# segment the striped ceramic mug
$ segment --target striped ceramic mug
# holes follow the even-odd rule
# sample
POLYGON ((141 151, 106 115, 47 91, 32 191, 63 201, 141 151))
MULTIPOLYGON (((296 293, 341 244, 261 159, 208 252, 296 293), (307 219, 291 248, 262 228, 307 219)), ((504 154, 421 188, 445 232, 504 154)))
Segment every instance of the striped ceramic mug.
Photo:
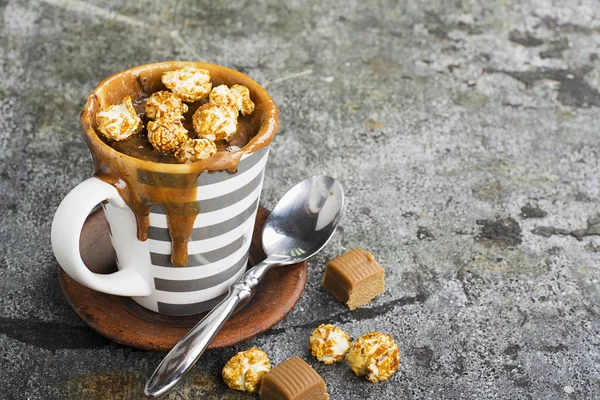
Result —
MULTIPOLYGON (((173 315, 187 315, 207 311, 216 305, 226 294, 230 285, 243 275, 247 262, 269 149, 265 144, 241 155, 236 173, 221 171, 203 172, 198 176, 195 202, 200 211, 194 221, 187 247, 187 266, 176 267, 171 264, 172 247, 165 208, 158 204, 151 205, 146 240, 138 240, 138 224, 134 213, 117 189, 119 184, 106 183, 106 179, 93 177, 79 184, 63 199, 54 217, 51 236, 54 253, 62 268, 76 281, 95 290, 111 294, 132 297, 139 305, 156 312, 173 315), (118 271, 107 275, 93 273, 84 264, 79 253, 79 240, 82 227, 88 214, 100 202, 110 228, 111 243, 115 251, 118 271)), ((93 123, 84 109, 82 116, 83 134, 94 159, 97 174, 99 170, 98 154, 114 156, 108 161, 118 170, 117 164, 128 166, 134 164, 136 173, 126 179, 135 179, 137 185, 151 185, 156 175, 170 174, 184 176, 186 165, 153 163, 118 153, 99 139, 91 127, 93 123)), ((251 94, 256 97, 257 111, 262 125, 274 131, 277 127, 277 109, 261 87, 249 78, 234 71, 226 70, 227 76, 236 76, 235 82, 250 86, 251 94), (275 119, 270 122, 267 114, 275 119)), ((103 92, 104 80, 95 91, 96 99, 90 98, 86 109, 101 107, 103 92)), ((152 65, 172 69, 187 63, 162 63, 152 65)), ((223 67, 201 64, 205 68, 216 68, 218 73, 223 67)))

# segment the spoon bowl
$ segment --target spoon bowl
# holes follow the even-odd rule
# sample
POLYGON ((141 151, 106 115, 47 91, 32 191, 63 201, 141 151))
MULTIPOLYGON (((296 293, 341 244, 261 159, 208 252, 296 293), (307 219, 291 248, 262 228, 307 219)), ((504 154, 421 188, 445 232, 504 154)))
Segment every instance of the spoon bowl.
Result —
POLYGON ((290 264, 300 262, 311 257, 322 249, 331 238, 341 217, 344 199, 343 190, 340 184, 333 178, 326 176, 314 176, 299 183, 285 194, 272 211, 265 225, 262 237, 264 250, 268 256, 267 260, 277 261, 282 264, 290 264))

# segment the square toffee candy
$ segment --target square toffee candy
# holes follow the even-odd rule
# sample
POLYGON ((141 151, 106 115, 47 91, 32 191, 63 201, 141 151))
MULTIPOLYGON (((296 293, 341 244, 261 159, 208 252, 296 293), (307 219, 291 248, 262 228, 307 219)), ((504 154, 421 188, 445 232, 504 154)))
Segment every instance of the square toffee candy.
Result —
POLYGON ((384 292, 384 268, 377 262, 372 254, 360 248, 356 248, 347 252, 336 258, 330 261, 327 265, 323 279, 322 286, 335 296, 339 300, 347 305, 350 310, 366 304, 380 294, 384 292))
POLYGON ((324 379, 309 365, 304 361, 298 357, 294 357, 285 361, 265 374, 262 380, 260 390, 260 400, 329 400, 324 379))

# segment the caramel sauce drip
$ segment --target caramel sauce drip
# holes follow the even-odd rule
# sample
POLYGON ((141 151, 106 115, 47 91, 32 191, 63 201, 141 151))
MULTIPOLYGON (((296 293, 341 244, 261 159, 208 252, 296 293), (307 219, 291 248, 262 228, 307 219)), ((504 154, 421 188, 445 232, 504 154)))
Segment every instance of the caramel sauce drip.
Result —
MULTIPOLYGON (((269 96, 263 88, 245 75, 227 68, 210 64, 190 62, 167 62, 137 67, 114 75, 103 81, 89 97, 80 119, 83 136, 90 150, 94 162, 95 176, 115 187, 135 216, 137 228, 137 238, 141 241, 148 240, 149 216, 152 205, 161 205, 165 210, 172 245, 171 260, 173 265, 179 267, 186 266, 188 262, 188 243, 196 217, 201 211, 196 200, 198 176, 215 171, 228 171, 234 174, 242 156, 259 150, 269 145, 278 127, 278 110, 269 96), (130 95, 140 116, 147 123, 143 110, 144 101, 154 92, 165 89, 159 79, 164 72, 181 68, 187 65, 210 70, 213 86, 240 84, 249 88, 257 109, 249 116, 240 116, 237 133, 230 143, 217 143, 218 153, 209 159, 187 164, 178 164, 173 156, 156 152, 144 137, 145 131, 124 142, 108 142, 96 133, 95 114, 109 105, 120 103, 126 95, 130 95)), ((186 116, 186 121, 191 121, 191 116, 202 102, 192 104, 186 116)), ((188 124, 189 133, 193 136, 193 131, 188 124)))

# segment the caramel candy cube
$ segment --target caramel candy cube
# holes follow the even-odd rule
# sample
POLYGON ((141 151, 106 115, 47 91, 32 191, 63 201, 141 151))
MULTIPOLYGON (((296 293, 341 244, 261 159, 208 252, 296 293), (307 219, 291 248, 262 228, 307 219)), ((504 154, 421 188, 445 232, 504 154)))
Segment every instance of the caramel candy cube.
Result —
POLYGON ((378 295, 384 292, 384 268, 377 262, 372 254, 360 248, 356 248, 347 252, 336 258, 330 261, 327 265, 323 279, 322 286, 335 296, 339 300, 347 305, 350 310, 354 310, 358 307, 368 303, 378 295))
POLYGON ((329 400, 324 380, 313 368, 300 358, 296 356, 285 361, 265 374, 262 380, 259 396, 261 400, 329 400))

